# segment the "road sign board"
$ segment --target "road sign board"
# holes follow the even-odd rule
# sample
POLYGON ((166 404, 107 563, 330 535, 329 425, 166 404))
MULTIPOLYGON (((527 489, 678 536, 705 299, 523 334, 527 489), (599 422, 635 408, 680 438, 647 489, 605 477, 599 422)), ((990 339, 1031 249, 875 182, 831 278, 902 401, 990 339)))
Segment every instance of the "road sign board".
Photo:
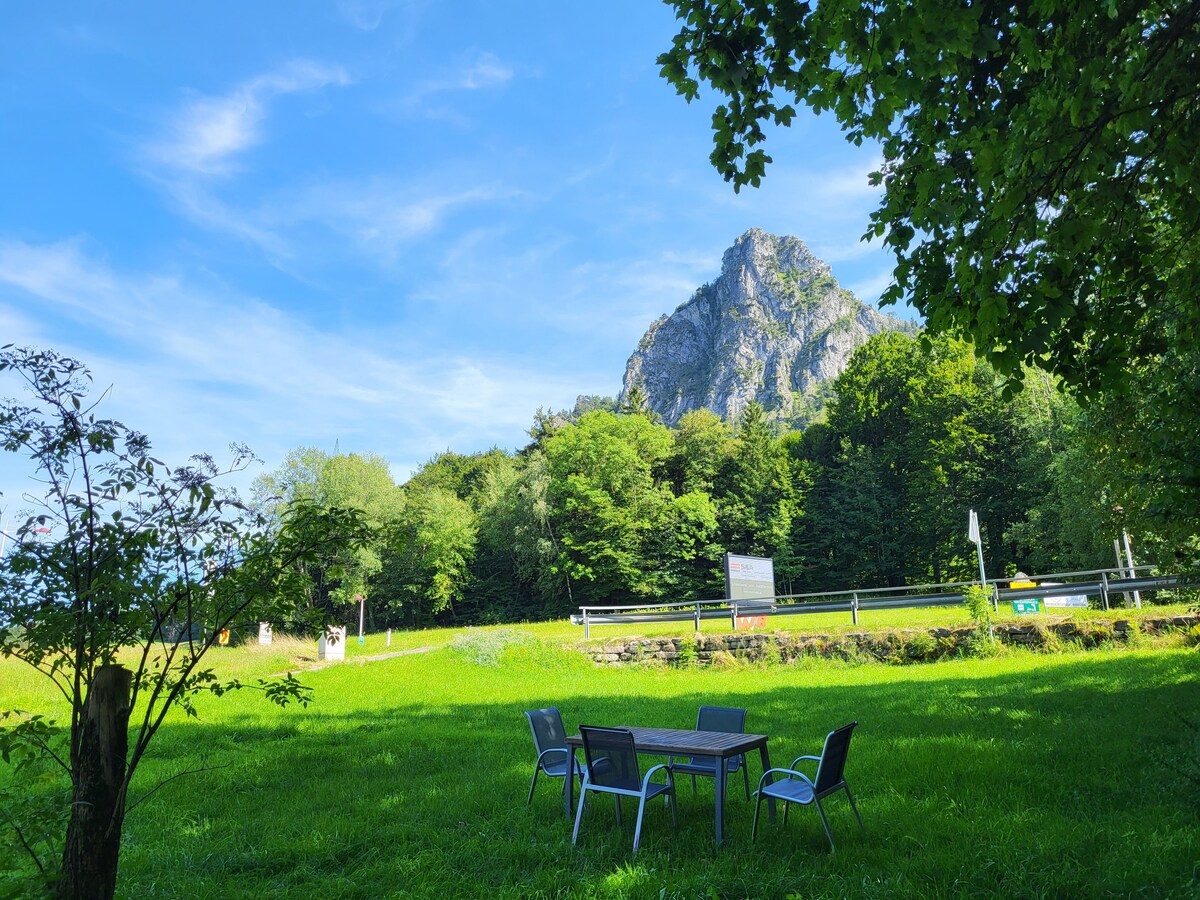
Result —
POLYGON ((772 559, 755 557, 742 556, 726 553, 725 558, 726 592, 727 599, 734 600, 754 599, 770 603, 775 595, 775 588, 772 559))
POLYGON ((1013 614, 1020 615, 1037 613, 1041 611, 1041 604, 1040 600, 1034 599, 1029 600, 1012 600, 1013 614))

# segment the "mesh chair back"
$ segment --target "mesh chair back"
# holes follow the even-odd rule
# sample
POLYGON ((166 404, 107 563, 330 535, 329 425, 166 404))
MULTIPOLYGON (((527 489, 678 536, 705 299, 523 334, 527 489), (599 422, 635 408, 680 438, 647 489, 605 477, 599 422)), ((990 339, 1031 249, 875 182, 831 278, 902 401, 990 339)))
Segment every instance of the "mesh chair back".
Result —
POLYGON ((598 786, 641 793, 642 784, 633 734, 626 730, 580 725, 580 731, 590 783, 598 786))
POLYGON ((844 781, 844 769, 852 734, 858 723, 854 721, 828 734, 824 745, 815 783, 815 792, 819 798, 829 791, 838 788, 844 781))
POLYGON ((701 706, 698 713, 696 729, 702 731, 729 733, 744 733, 747 712, 745 709, 708 706, 701 706))
POLYGON ((549 749, 567 749, 565 730, 559 710, 555 708, 548 708, 526 712, 532 731, 537 751, 540 754, 549 749))

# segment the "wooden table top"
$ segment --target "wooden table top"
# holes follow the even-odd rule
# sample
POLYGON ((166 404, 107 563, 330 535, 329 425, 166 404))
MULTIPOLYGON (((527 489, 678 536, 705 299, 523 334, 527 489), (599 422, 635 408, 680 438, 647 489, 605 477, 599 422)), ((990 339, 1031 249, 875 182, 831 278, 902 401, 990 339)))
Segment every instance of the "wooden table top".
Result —
MULTIPOLYGON (((768 741, 767 735, 672 729, 616 726, 633 734, 636 751, 669 755, 684 755, 707 756, 725 758, 763 747, 768 741)), ((582 747, 581 735, 571 735, 565 739, 570 747, 582 747)))

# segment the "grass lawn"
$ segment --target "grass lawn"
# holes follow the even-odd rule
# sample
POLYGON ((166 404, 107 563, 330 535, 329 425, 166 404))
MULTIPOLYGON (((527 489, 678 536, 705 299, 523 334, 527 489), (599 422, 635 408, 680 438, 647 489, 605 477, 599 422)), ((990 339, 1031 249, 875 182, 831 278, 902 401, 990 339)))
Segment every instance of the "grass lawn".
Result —
MULTIPOLYGON (((908 666, 812 661, 720 671, 697 668, 599 668, 559 644, 581 639, 581 629, 560 622, 521 627, 523 640, 482 628, 448 647, 455 631, 384 635, 349 641, 349 661, 303 674, 317 696, 309 709, 276 709, 249 693, 202 701, 199 721, 177 716, 159 733, 135 785, 135 796, 177 773, 209 768, 170 782, 132 812, 127 823, 118 895, 128 897, 659 897, 1200 896, 1200 795, 1172 766, 1199 775, 1198 732, 1180 719, 1200 720, 1200 652, 1180 645, 1042 655, 1013 651, 992 659, 962 659, 908 666), (572 848, 558 780, 540 778, 532 809, 524 806, 535 754, 523 710, 558 705, 569 729, 580 723, 691 727, 701 703, 747 707, 749 731, 768 734, 775 766, 819 750, 825 732, 853 718, 860 722, 846 771, 868 830, 861 835, 843 798, 827 802, 838 852, 830 854, 815 809, 795 809, 788 824, 762 822, 757 844, 750 844, 751 810, 738 779, 730 781, 724 846, 713 845, 712 779, 701 779, 697 797, 681 778, 679 833, 659 803, 647 810, 640 854, 631 857, 632 814, 617 828, 608 802, 589 802, 577 848, 572 848), (355 658, 426 646, 434 650, 355 664, 355 658)), ((220 667, 249 676, 294 668, 295 646, 222 650, 220 667)), ((0 661, 0 707, 50 708, 53 695, 11 661, 0 661)))

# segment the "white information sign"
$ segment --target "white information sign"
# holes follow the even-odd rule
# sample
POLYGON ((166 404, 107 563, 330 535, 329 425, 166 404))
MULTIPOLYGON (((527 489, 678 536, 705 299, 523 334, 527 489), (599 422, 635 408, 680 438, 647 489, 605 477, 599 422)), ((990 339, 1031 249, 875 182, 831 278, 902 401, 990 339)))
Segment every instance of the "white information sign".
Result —
POLYGON ((734 600, 761 600, 765 603, 773 602, 775 588, 772 559, 725 554, 725 567, 727 599, 734 600))
POLYGON ((1044 603, 1047 608, 1088 608, 1089 604, 1087 595, 1068 595, 1064 596, 1055 596, 1045 598, 1044 603))
POLYGON ((260 645, 268 645, 272 643, 272 625, 268 622, 259 622, 258 641, 260 645))
MULTIPOLYGON (((1073 595, 1051 596, 1044 598, 1044 603, 1047 608, 1089 608, 1088 598, 1086 594, 1077 594, 1073 595)), ((1051 582, 1043 582, 1041 587, 1057 587, 1062 586, 1061 583, 1051 582)))

